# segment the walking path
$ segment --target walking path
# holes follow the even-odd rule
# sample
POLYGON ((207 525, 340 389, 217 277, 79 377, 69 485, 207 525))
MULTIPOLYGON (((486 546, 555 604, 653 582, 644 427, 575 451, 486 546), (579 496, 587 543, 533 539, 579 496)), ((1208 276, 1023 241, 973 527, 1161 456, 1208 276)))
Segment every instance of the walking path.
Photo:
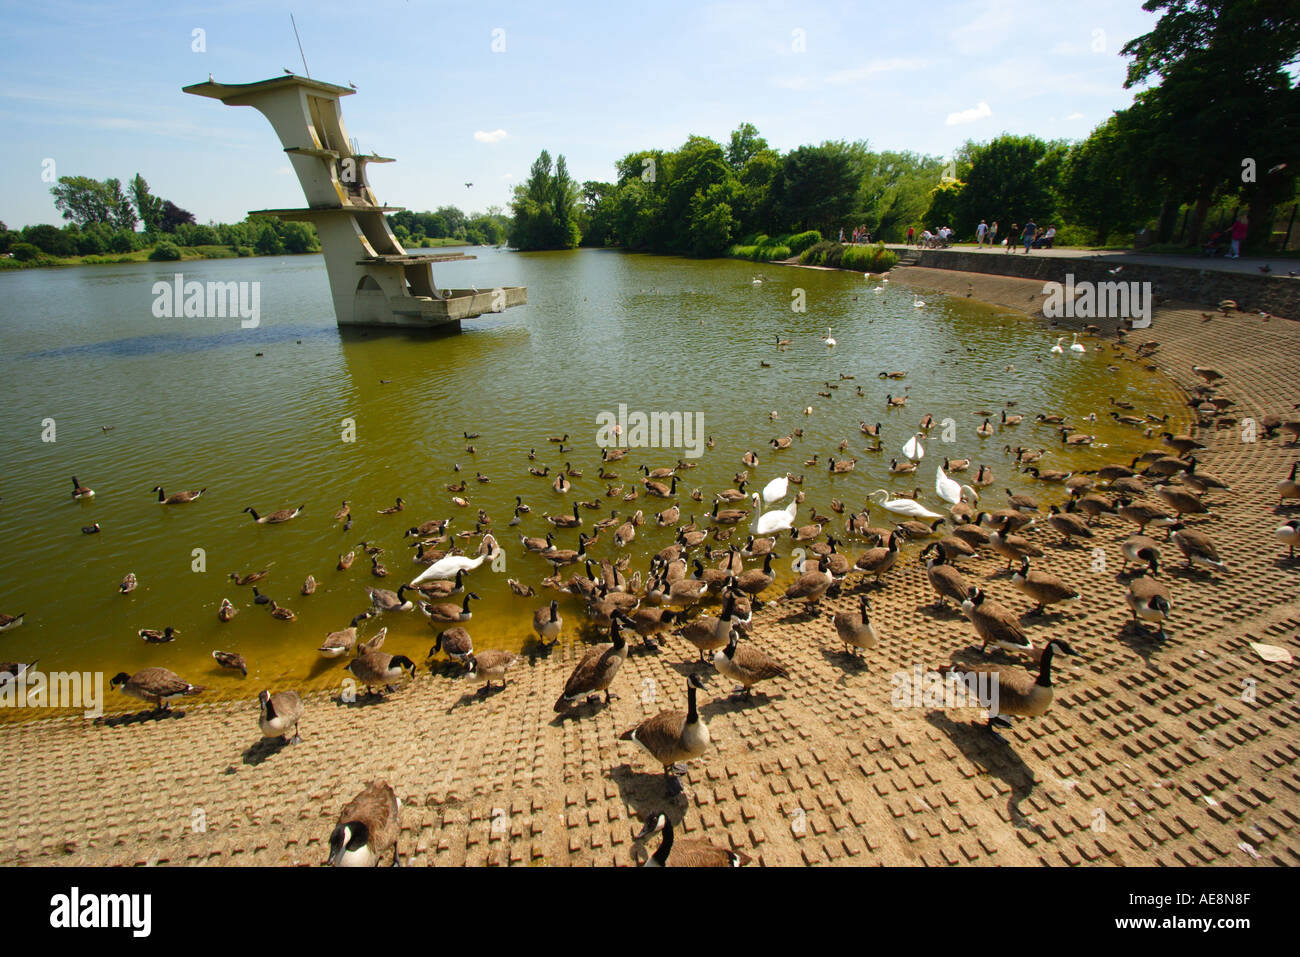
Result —
MULTIPOLYGON (((259 738, 256 702, 193 703, 183 717, 115 716, 94 724, 75 717, 0 726, 0 819, 8 824, 0 864, 319 864, 339 809, 374 777, 390 781, 403 801, 400 850, 414 864, 625 864, 634 860, 634 816, 664 808, 686 833, 741 849, 762 864, 1300 864, 1300 683, 1293 663, 1266 663, 1250 646, 1256 640, 1300 651, 1300 560, 1290 561, 1271 534, 1287 513, 1277 509, 1276 484, 1300 454, 1277 439, 1243 443, 1238 420, 1200 432, 1202 469, 1226 479, 1233 490, 1210 496, 1217 518, 1195 523, 1212 535, 1232 574, 1188 572, 1173 545, 1162 546, 1174 605, 1165 643, 1130 629, 1118 546, 1133 530, 1113 516, 1096 527, 1107 565, 1096 572, 1091 549, 1064 546, 1050 529, 1029 533, 1049 556, 1042 563, 1083 592, 1077 608, 1024 622, 1035 642, 1063 635, 1083 654, 1056 676, 1056 703, 1045 718, 1018 720, 1003 745, 976 726, 980 712, 891 707, 891 675, 950 660, 982 661, 970 627, 961 614, 937 609, 915 545, 881 588, 854 585, 815 617, 775 603, 755 614, 754 643, 786 663, 791 674, 745 704, 726 699, 729 683, 715 674, 700 699, 715 745, 687 774, 685 798, 666 800, 662 773, 618 733, 663 707, 682 707, 695 650, 672 638, 659 654, 635 652, 617 677, 618 701, 558 720, 551 707, 583 646, 570 643, 513 671, 508 689, 483 696, 471 682, 428 673, 382 702, 346 704, 321 694, 309 699, 299 746, 278 747, 259 738), (842 653, 827 614, 856 604, 860 589, 869 593, 881 644, 856 665, 842 653)), ((1154 360, 1186 389, 1196 385, 1192 364, 1214 364, 1226 375, 1220 393, 1235 400, 1232 418, 1288 413, 1298 400, 1294 357, 1300 354, 1300 325, 1243 314, 1204 322, 1198 305, 1158 310, 1154 326, 1129 338, 1160 341, 1154 360)), ((1041 282, 912 267, 897 279, 1032 312, 1041 304, 1041 282)), ((964 574, 1014 610, 1029 608, 998 561, 985 557, 965 563, 964 574)))
MULTIPOLYGON (((1300 259, 1283 257, 1247 256, 1234 260, 1221 257, 1153 253, 1130 250, 1098 250, 1083 248, 1058 247, 1050 249, 1035 249, 1027 256, 1056 259, 1101 260, 1111 264, 1137 264, 1255 275, 1259 275, 1261 267, 1268 266, 1273 276, 1300 279, 1300 259), (1288 276, 1293 271, 1296 277, 1288 276)), ((973 244, 961 244, 942 249, 925 249, 926 255, 941 255, 946 252, 1025 257, 1023 245, 1012 253, 1007 253, 1005 247, 977 246, 973 244)), ((901 255, 909 251, 922 251, 917 245, 887 244, 886 248, 893 250, 901 255)))

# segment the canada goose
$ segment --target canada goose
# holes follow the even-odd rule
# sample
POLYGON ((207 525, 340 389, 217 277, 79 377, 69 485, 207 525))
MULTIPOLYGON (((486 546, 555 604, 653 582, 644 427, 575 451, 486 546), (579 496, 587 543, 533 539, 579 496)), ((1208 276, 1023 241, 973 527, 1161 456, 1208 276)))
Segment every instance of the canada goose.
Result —
POLYGON ((309 574, 303 584, 300 590, 302 595, 307 596, 313 594, 317 587, 317 583, 313 576, 309 574))
POLYGON ((393 682, 399 680, 403 674, 408 672, 413 680, 415 676, 415 665, 409 658, 400 655, 394 656, 382 651, 371 649, 360 654, 349 662, 347 668, 366 688, 368 694, 373 694, 372 685, 382 684, 387 692, 394 691, 393 682))
POLYGON ((906 395, 896 397, 891 394, 887 394, 886 400, 887 408, 897 408, 905 406, 909 397, 906 395))
POLYGON ((181 633, 169 625, 162 630, 144 628, 137 631, 138 636, 147 642, 154 643, 161 643, 170 642, 181 633))
POLYGON ((1283 504, 1288 499, 1300 499, 1300 481, 1297 477, 1297 470, 1300 466, 1300 461, 1294 462, 1287 478, 1276 484, 1279 496, 1279 504, 1283 504))
POLYGON ((119 586, 120 593, 125 594, 129 593, 135 590, 138 584, 136 575, 133 573, 128 573, 123 579, 119 586))
POLYGON ((450 519, 442 519, 440 520, 431 520, 409 529, 405 532, 404 537, 422 537, 434 535, 440 535, 445 532, 451 521, 450 519))
POLYGON ((995 433, 995 429, 987 418, 982 421, 984 422, 976 429, 977 434, 982 438, 986 438, 991 436, 995 433))
POLYGON ((825 555, 819 559, 816 569, 804 571, 795 581, 790 584, 780 600, 784 601, 797 600, 805 602, 806 607, 813 608, 818 607, 822 598, 834 582, 828 568, 830 563, 825 555))
POLYGON ((666 710, 659 712, 620 734, 619 739, 634 741, 663 766, 671 797, 682 792, 682 786, 676 774, 685 772, 684 766, 679 773, 675 766, 703 755, 710 745, 709 727, 698 712, 696 690, 705 686, 698 674, 692 673, 687 682, 688 707, 686 711, 666 710))
POLYGON ((260 581, 270 574, 269 568, 264 568, 259 572, 248 572, 247 575, 237 575, 233 572, 230 572, 230 580, 239 585, 250 585, 256 581, 260 581))
POLYGON ((891 459, 889 471, 894 474, 908 474, 913 473, 917 470, 917 466, 916 462, 910 461, 900 463, 895 459, 891 459))
POLYGON ((367 593, 371 601, 373 611, 380 614, 387 612, 403 612, 412 610, 415 606, 414 600, 403 598, 405 591, 415 591, 414 586, 403 584, 394 592, 386 589, 374 588, 366 588, 367 593))
POLYGON ((471 600, 479 600, 479 596, 475 593, 471 592, 466 594, 460 607, 453 603, 433 604, 425 603, 421 605, 421 609, 431 622, 453 622, 469 620, 473 617, 468 605, 471 600))
POLYGON ((440 652, 445 652, 451 659, 461 663, 466 663, 468 658, 474 652, 472 637, 466 629, 458 625, 444 630, 438 634, 434 645, 430 650, 427 657, 431 658, 440 652))
POLYGON ((1001 413, 1001 424, 1004 426, 1012 426, 1019 425, 1023 420, 1023 415, 1019 414, 1008 415, 1005 409, 1001 413))
POLYGON ((280 737, 291 745, 300 743, 299 723, 304 710, 303 701, 295 691, 279 692, 273 695, 268 690, 263 690, 258 697, 260 709, 259 726, 264 737, 271 738, 280 737))
POLYGON ((830 616, 838 637, 842 643, 846 653, 854 657, 860 657, 860 650, 875 648, 878 638, 869 616, 870 605, 868 597, 862 594, 859 599, 858 611, 845 611, 835 612, 830 616))
POLYGON ((937 543, 932 543, 921 552, 923 560, 927 554, 933 551, 936 555, 926 562, 927 576, 937 595, 937 604, 942 608, 948 600, 952 600, 959 608, 969 595, 970 587, 960 572, 953 566, 947 563, 947 552, 937 543))
MULTIPOLYGON (((964 557, 974 557, 977 553, 976 548, 965 539, 954 534, 943 537, 935 544, 942 550, 947 561, 952 562, 964 557)), ((973 526, 958 526, 966 528, 973 528, 973 526)))
POLYGON ((579 533, 579 546, 577 550, 567 549, 559 549, 552 545, 540 554, 556 569, 575 563, 584 559, 586 555, 586 545, 591 541, 584 533, 579 533))
POLYGON ((89 535, 96 534, 101 531, 101 527, 99 523, 88 526, 82 526, 81 529, 82 533, 89 535))
POLYGON ((81 485, 76 477, 72 476, 71 480, 73 485, 72 497, 75 499, 92 498, 95 494, 93 490, 87 487, 81 485))
POLYGON ((777 348, 782 348, 787 347, 792 344, 792 340, 789 338, 784 338, 774 334, 777 348))
POLYGON ((1181 456, 1185 456, 1192 452, 1204 450, 1205 446, 1190 435, 1182 434, 1177 435, 1165 431, 1162 435, 1163 443, 1172 448, 1181 456))
POLYGON ((1289 558, 1295 558, 1295 547, 1300 541, 1300 519, 1293 519, 1276 528, 1274 534, 1276 539, 1283 545, 1289 547, 1289 558))
POLYGON ((1021 566, 1012 576, 1012 585, 1036 602, 1035 614, 1043 614, 1047 605, 1067 601, 1078 600, 1080 596, 1078 591, 1067 584, 1057 576, 1038 570, 1031 570, 1028 559, 1022 559, 1021 566))
POLYGON ((259 524, 277 524, 286 522, 296 517, 306 506, 301 505, 294 509, 281 509, 261 517, 252 507, 245 508, 243 512, 250 514, 255 522, 259 524))
POLYGON ((562 436, 552 436, 548 437, 548 441, 553 443, 562 444, 568 441, 569 435, 570 434, 566 433, 562 436))
POLYGON ((1193 365, 1192 370, 1208 384, 1212 384, 1218 380, 1222 380, 1225 376, 1215 368, 1193 365))
POLYGON ((1041 549, 1021 536, 1015 535, 1010 532, 1011 522, 1009 517, 1003 524, 1001 528, 991 533, 989 543, 996 552, 1003 557, 1007 558, 1007 568, 1011 569, 1013 561, 1022 561, 1028 557, 1042 557, 1043 553, 1041 549))
POLYGON ((206 488, 195 491, 186 491, 176 492, 167 496, 161 486, 155 486, 152 491, 158 493, 158 503, 168 505, 183 504, 195 501, 206 491, 206 488))
POLYGON ((1152 503, 1142 500, 1132 500, 1123 497, 1118 500, 1118 504, 1115 510, 1119 516, 1139 526, 1139 532, 1144 532, 1147 525, 1166 526, 1176 523, 1176 518, 1152 503))
POLYGON ((1208 473, 1198 471, 1198 463, 1195 457, 1190 457, 1186 468, 1177 474, 1178 480, 1195 491, 1202 494, 1211 490, 1230 490, 1230 486, 1219 478, 1208 473))
POLYGON ((243 656, 234 652, 219 651, 213 650, 211 654, 213 658, 219 666, 232 670, 240 671, 243 676, 247 678, 247 665, 243 656))
POLYGON ((1178 523, 1171 527, 1171 539, 1188 560, 1188 568, 1199 566, 1218 572, 1226 572, 1230 569, 1219 557, 1217 550, 1207 534, 1196 529, 1187 528, 1178 523))
POLYGON ((638 842, 661 830, 664 836, 659 847, 645 862, 644 867, 740 867, 750 862, 751 858, 742 853, 717 846, 701 838, 689 839, 675 839, 672 822, 661 812, 654 815, 633 839, 638 842))
POLYGON ((558 641, 563 624, 563 619, 558 613, 558 601, 552 600, 547 608, 536 609, 533 616, 533 629, 544 646, 553 645, 558 641))
POLYGON ((336 867, 375 867, 391 846, 394 866, 399 866, 397 840, 399 835, 401 803, 391 786, 382 780, 370 784, 342 809, 329 841, 330 851, 326 864, 336 867))
POLYGON ((857 557, 854 568, 864 573, 874 575, 877 583, 881 582, 881 576, 891 569, 896 563, 899 556, 899 533, 895 531, 888 536, 887 545, 869 549, 857 557))
POLYGON ((1008 608, 987 598, 982 588, 972 588, 961 607, 963 612, 971 623, 982 642, 981 650, 986 650, 990 643, 1008 651, 1032 653, 1032 644, 1022 629, 1016 616, 1008 608))
POLYGON ((972 463, 970 459, 950 459, 945 456, 943 467, 945 471, 950 473, 964 471, 968 469, 972 463))
POLYGON ((781 677, 788 678, 789 674, 785 667, 764 652, 748 645, 739 647, 739 630, 732 624, 726 647, 714 653, 713 664, 718 672, 738 682, 740 686, 733 691, 747 698, 752 697, 752 686, 760 681, 781 677))
POLYGON ((1009 507, 1019 511, 1028 513, 1039 512, 1040 508, 1036 500, 1029 495, 1013 493, 1011 489, 1006 489, 1009 507))
POLYGON ((621 624, 633 625, 633 621, 621 612, 616 612, 611 616, 610 629, 610 642, 595 645, 588 649, 571 673, 560 696, 553 707, 556 712, 561 714, 580 699, 603 691, 606 705, 619 696, 610 692, 609 688, 627 656, 627 646, 621 630, 621 624))
POLYGON ((353 649, 356 643, 358 622, 372 616, 368 612, 354 617, 348 628, 332 632, 326 636, 318 650, 323 657, 330 658, 340 657, 353 649))
POLYGON ((1180 519, 1184 514, 1209 514, 1210 510, 1196 495, 1185 490, 1167 485, 1157 485, 1154 489, 1155 494, 1175 511, 1180 519))
MULTIPOLYGON (((716 502, 709 517, 712 522, 723 525, 734 525, 741 521, 749 514, 749 510, 743 509, 720 509, 716 502)), ((758 508, 757 502, 759 497, 757 493, 750 493, 758 508)))
POLYGON ((987 487, 995 481, 993 469, 990 466, 985 465, 980 466, 975 477, 971 483, 977 488, 987 487))
POLYGON ((751 569, 740 573, 735 580, 735 587, 755 599, 774 582, 775 576, 770 565, 775 554, 769 549, 764 555, 763 569, 751 569))
POLYGON ((880 439, 880 434, 881 424, 878 422, 873 425, 867 425, 864 421, 860 421, 860 430, 863 435, 880 439))
POLYGON ((680 520, 681 514, 680 509, 676 504, 669 508, 657 513, 655 517, 657 527, 665 527, 675 525, 680 520))
POLYGON ((1154 636, 1162 640, 1166 637, 1163 626, 1171 611, 1170 592, 1167 585, 1145 575, 1140 575, 1131 580, 1125 596, 1134 622, 1145 621, 1156 623, 1157 628, 1154 636))
MULTIPOLYGON (((1043 651, 1038 676, 1034 678, 1022 669, 996 669, 996 697, 985 703, 989 710, 989 718, 986 728, 999 740, 1006 740, 995 730, 996 726, 1009 727, 1010 721, 1006 715, 1037 717, 1046 713, 1053 703, 1054 693, 1051 677, 1051 668, 1054 656, 1058 653, 1073 655, 1077 654, 1068 643, 1060 639, 1051 639, 1043 651)), ((954 669, 950 673, 960 675, 969 687, 974 687, 980 676, 976 671, 964 672, 954 669)))
POLYGON ((1023 470, 1028 474, 1033 475, 1035 479, 1049 483, 1063 483, 1073 475, 1073 473, 1060 470, 1046 469, 1040 469, 1032 466, 1023 470))
POLYGON ((1047 520, 1050 525, 1063 536, 1065 542, 1069 543, 1075 538, 1094 538, 1095 534, 1085 519, 1070 510, 1074 504, 1073 500, 1064 512, 1056 505, 1050 506, 1050 513, 1047 520))
POLYGON ((110 687, 119 689, 125 694, 154 704, 159 711, 170 711, 170 703, 177 699, 202 693, 206 688, 190 684, 171 671, 160 667, 149 667, 129 676, 124 672, 120 672, 110 680, 110 687))
POLYGON ((490 649, 477 653, 471 653, 466 660, 468 675, 485 683, 485 687, 490 689, 494 681, 500 680, 503 690, 507 685, 507 671, 519 661, 519 654, 499 649, 490 649))
POLYGON ((223 598, 219 607, 218 613, 218 617, 221 622, 228 622, 238 613, 233 604, 227 599, 223 598))
POLYGON ((572 515, 565 514, 553 516, 545 515, 545 519, 557 528, 574 528, 583 525, 583 520, 579 513, 579 506, 575 503, 572 510, 572 515))
POLYGON ((991 540, 991 533, 984 528, 978 523, 957 525, 953 530, 953 536, 965 542, 976 549, 989 544, 991 540))
POLYGON ((1121 552, 1124 557, 1122 571, 1127 571, 1127 567, 1130 562, 1145 563, 1148 567, 1152 576, 1158 575, 1160 556, 1159 544, 1155 540, 1143 535, 1133 535, 1121 544, 1121 552))
POLYGON ((647 478, 641 481, 648 494, 663 498, 670 498, 676 495, 676 490, 678 479, 675 473, 671 478, 670 485, 666 485, 659 481, 651 480, 647 478))
POLYGON ((737 488, 725 490, 721 492, 715 493, 715 499, 722 502, 734 502, 746 499, 751 493, 747 492, 745 488, 747 482, 743 480, 738 483, 737 488))

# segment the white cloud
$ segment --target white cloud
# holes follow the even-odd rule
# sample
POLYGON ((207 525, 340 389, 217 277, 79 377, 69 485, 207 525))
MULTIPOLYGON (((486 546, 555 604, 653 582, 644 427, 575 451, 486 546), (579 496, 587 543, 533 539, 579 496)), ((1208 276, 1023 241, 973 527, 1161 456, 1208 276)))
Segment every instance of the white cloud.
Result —
POLYGON ((1080 112, 1076 112, 1069 114, 1066 118, 1067 121, 1072 121, 1079 120, 1084 118, 1084 114, 1080 112))
POLYGON ((991 116, 993 112, 986 102, 981 100, 976 107, 957 112, 951 113, 947 116, 946 125, 952 126, 970 123, 991 116))
POLYGON ((507 132, 503 129, 499 129, 489 132, 479 130, 473 134, 475 141, 483 143, 496 143, 508 138, 507 132))
POLYGON ((292 165, 285 165, 276 168, 275 173, 283 175, 292 175, 294 171, 292 165))

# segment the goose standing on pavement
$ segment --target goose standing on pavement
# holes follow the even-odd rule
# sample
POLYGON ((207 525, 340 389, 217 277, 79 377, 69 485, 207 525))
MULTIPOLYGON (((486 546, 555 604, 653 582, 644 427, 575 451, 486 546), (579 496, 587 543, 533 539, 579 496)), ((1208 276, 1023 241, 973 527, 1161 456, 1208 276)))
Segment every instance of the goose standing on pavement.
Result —
POLYGON ((605 705, 618 696, 609 690, 610 686, 627 657, 628 649, 621 628, 622 624, 634 624, 624 613, 617 611, 611 616, 610 633, 610 642, 599 644, 589 648, 575 667, 554 707, 556 713, 562 713, 581 699, 603 692, 605 705))
POLYGON ((330 853, 326 863, 335 867, 374 867, 392 849, 393 866, 399 866, 397 841, 400 831, 399 821, 401 802, 390 785, 382 780, 370 784, 342 809, 329 841, 330 853))
POLYGON ((304 705, 299 695, 293 691, 279 692, 273 695, 268 690, 263 690, 258 697, 260 707, 259 726, 264 737, 271 738, 279 737, 291 744, 300 743, 299 723, 304 710, 304 705))
POLYGON ((697 703, 697 690, 705 686, 698 673, 692 673, 687 681, 688 707, 686 711, 665 710, 645 719, 619 735, 619 740, 632 740, 663 766, 670 796, 681 795, 683 788, 678 775, 685 773, 684 762, 700 757, 707 751, 711 741, 708 726, 699 711, 697 703))
MULTIPOLYGON (((982 703, 989 709, 989 718, 986 727, 997 739, 1005 741, 995 727, 1011 727, 1009 716, 1038 717, 1047 713, 1054 701, 1054 688, 1052 682, 1052 665, 1055 654, 1077 655, 1068 643, 1060 639, 1051 639, 1043 650, 1036 679, 1021 668, 996 669, 997 695, 982 703)), ((982 677, 987 681, 987 672, 971 671, 964 672, 954 669, 951 673, 957 674, 964 679, 968 687, 977 687, 982 677)))

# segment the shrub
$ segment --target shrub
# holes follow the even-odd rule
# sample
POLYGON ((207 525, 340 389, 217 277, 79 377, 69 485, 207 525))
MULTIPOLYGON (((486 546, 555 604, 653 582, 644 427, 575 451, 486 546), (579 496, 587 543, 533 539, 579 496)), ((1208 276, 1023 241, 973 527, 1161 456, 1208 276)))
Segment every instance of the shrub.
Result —
POLYGON ((766 262, 789 258, 792 254, 788 246, 780 245, 751 245, 735 245, 730 247, 727 252, 728 257, 750 260, 757 262, 766 262))
POLYGON ((164 241, 159 243, 149 254, 148 259, 152 261, 176 261, 182 258, 180 249, 172 243, 164 241))
POLYGON ((810 230, 789 236, 784 242, 791 248, 791 255, 800 255, 808 248, 822 241, 822 236, 818 230, 810 230))
POLYGON ((27 262, 34 261, 40 257, 42 251, 35 245, 28 242, 16 242, 11 245, 10 251, 15 259, 27 262))

